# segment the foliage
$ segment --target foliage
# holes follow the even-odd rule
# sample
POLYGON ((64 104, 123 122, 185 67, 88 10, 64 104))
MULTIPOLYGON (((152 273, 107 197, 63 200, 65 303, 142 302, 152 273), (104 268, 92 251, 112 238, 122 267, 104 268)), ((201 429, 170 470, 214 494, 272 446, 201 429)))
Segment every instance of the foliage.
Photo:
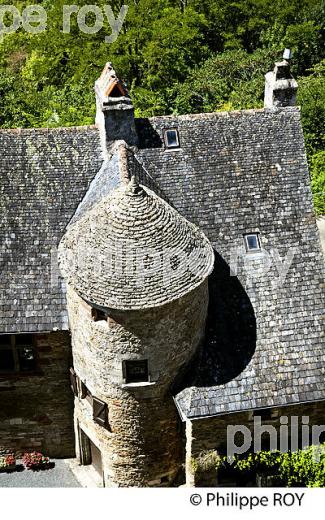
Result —
POLYGON ((190 73, 187 79, 183 84, 176 87, 179 92, 176 96, 174 104, 176 113, 203 112, 219 110, 230 110, 263 106, 264 88, 264 77, 263 73, 272 68, 277 55, 276 51, 263 49, 251 54, 244 50, 231 50, 211 57, 199 68, 190 73))
POLYGON ((324 150, 314 154, 311 159, 311 165, 310 169, 311 177, 311 184, 313 193, 314 201, 314 205, 317 215, 325 215, 325 152, 324 150))
POLYGON ((314 445, 294 452, 264 451, 235 456, 230 460, 226 457, 221 457, 216 450, 209 450, 201 452, 197 457, 191 459, 191 464, 193 473, 203 473, 221 469, 228 469, 233 474, 237 472, 239 476, 245 475, 250 478, 259 474, 267 474, 277 476, 282 485, 289 487, 294 487, 298 486, 307 487, 325 487, 325 444, 318 446, 314 445))
POLYGON ((272 468, 278 467, 281 462, 281 453, 277 451, 273 451, 269 452, 265 451, 254 453, 250 453, 244 458, 239 457, 235 458, 234 463, 234 467, 240 471, 266 471, 272 468))
POLYGON ((310 75, 304 78, 299 79, 298 102, 302 108, 302 120, 307 149, 310 155, 320 150, 324 149, 325 136, 324 132, 325 124, 325 83, 324 79, 325 73, 325 59, 308 71, 310 75))
POLYGON ((47 467, 49 465, 50 459, 42 454, 38 452, 33 452, 29 453, 25 453, 22 460, 24 465, 27 469, 38 469, 43 467, 47 467))
POLYGON ((191 465, 193 473, 208 472, 213 470, 217 471, 220 466, 222 462, 222 459, 216 450, 207 450, 202 452, 196 457, 191 459, 191 465))
MULTIPOLYGON (((250 453, 246 456, 236 456, 233 462, 233 468, 241 473, 259 474, 263 473, 267 473, 278 476, 284 486, 291 487, 301 486, 306 487, 325 487, 325 444, 318 446, 314 445, 294 452, 290 452, 270 451, 272 452, 263 451, 255 453, 250 453)), ((226 456, 222 463, 229 464, 226 456)))

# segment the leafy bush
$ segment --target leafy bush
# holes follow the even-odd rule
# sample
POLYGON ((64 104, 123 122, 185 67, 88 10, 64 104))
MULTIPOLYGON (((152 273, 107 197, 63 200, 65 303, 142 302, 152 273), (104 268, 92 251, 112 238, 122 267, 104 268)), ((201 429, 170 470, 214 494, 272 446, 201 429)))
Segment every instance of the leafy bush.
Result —
POLYGON ((230 460, 226 457, 221 457, 216 450, 210 450, 201 452, 197 457, 191 459, 191 464, 193 473, 202 475, 219 470, 224 476, 231 475, 234 480, 240 482, 240 485, 248 481, 253 482, 258 475, 268 475, 272 477, 276 477, 277 485, 289 487, 325 487, 325 444, 318 446, 314 445, 294 452, 264 451, 235 456, 230 460))
POLYGON ((311 179, 311 183, 313 194, 314 204, 315 210, 317 215, 325 215, 325 151, 321 151, 313 155, 311 159, 311 165, 310 169, 311 179))
POLYGON ((191 459, 191 463, 192 469, 194 473, 200 473, 207 472, 218 469, 222 463, 222 459, 216 450, 209 450, 201 452, 197 457, 191 459))
MULTIPOLYGON (((289 487, 297 486, 306 487, 325 487, 325 444, 318 446, 311 446, 294 452, 290 452, 270 451, 272 452, 263 451, 255 453, 250 453, 245 456, 239 456, 235 457, 232 468, 236 470, 240 473, 255 474, 267 473, 278 477, 283 485, 289 487)), ((230 464, 226 457, 222 460, 224 465, 230 464)))

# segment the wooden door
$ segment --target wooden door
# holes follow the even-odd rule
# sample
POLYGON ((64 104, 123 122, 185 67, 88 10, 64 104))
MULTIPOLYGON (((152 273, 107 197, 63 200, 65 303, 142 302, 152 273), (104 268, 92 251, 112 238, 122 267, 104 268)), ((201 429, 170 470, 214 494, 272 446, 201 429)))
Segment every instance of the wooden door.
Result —
POLYGON ((100 450, 96 447, 92 441, 90 440, 91 461, 91 462, 94 468, 101 477, 102 477, 103 472, 102 467, 102 459, 100 450))

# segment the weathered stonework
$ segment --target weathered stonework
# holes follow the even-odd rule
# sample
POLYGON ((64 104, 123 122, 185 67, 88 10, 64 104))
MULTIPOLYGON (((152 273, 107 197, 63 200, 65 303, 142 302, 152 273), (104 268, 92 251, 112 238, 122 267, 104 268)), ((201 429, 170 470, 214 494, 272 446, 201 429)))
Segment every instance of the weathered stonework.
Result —
POLYGON ((18 454, 28 451, 38 450, 51 457, 74 457, 73 408, 73 399, 69 379, 69 368, 71 364, 71 353, 70 334, 66 332, 54 332, 48 334, 44 333, 35 335, 35 344, 37 356, 37 370, 32 374, 0 374, 0 446, 18 454))
POLYGON ((133 176, 131 181, 97 203, 75 223, 69 226, 60 244, 60 265, 66 281, 86 300, 98 306, 124 310, 132 310, 156 307, 177 299, 201 284, 212 271, 214 263, 214 254, 210 243, 202 232, 178 213, 167 203, 150 190, 139 185, 133 176))
POLYGON ((102 460, 100 471, 106 486, 171 486, 186 456, 187 484, 198 484, 191 472, 191 458, 207 448, 223 451, 227 424, 252 425, 251 414, 261 408, 273 408, 275 423, 279 414, 310 415, 312 424, 324 423, 325 378, 323 313, 324 309, 324 266, 313 206, 299 110, 295 105, 296 84, 284 62, 266 77, 266 109, 134 119, 132 103, 126 90, 109 63, 97 84, 97 127, 1 131, 0 322, 0 333, 43 332, 38 338, 41 373, 28 376, 0 376, 0 446, 18 451, 40 449, 51 456, 69 456, 73 453, 71 396, 68 381, 69 335, 47 331, 69 329, 65 285, 58 268, 57 246, 65 235, 67 249, 76 253, 85 235, 88 240, 86 264, 80 269, 67 262, 63 273, 69 285, 68 308, 73 341, 74 373, 76 451, 82 463, 90 463, 89 451, 94 465, 98 470, 98 447, 102 460), (165 282, 159 269, 143 284, 137 276, 132 250, 140 251, 150 267, 149 247, 160 255, 172 245, 181 248, 183 258, 192 255, 184 271, 175 270, 165 282), (149 363, 149 378, 139 383, 125 382, 125 361, 146 359, 149 363), (112 251, 112 235, 120 253, 123 249, 121 268, 108 270, 106 262, 112 251), (108 406, 108 425, 101 424, 92 407, 97 398, 108 406), (253 254, 245 249, 244 236, 248 233, 258 233, 261 249, 253 254), (168 149, 165 130, 177 131, 178 147, 168 149), (122 192, 131 179, 129 198, 122 192), (105 204, 113 200, 113 213, 105 204), (209 273, 209 299, 206 277, 209 273), (184 424, 180 426, 177 410, 184 424))
POLYGON ((296 97, 298 86, 297 81, 295 80, 290 72, 290 66, 288 61, 284 60, 275 64, 274 70, 265 75, 265 91, 264 104, 265 108, 292 106, 296 105, 296 97))
POLYGON ((103 462, 105 486, 140 486, 161 485, 161 479, 165 477, 165 485, 171 485, 182 465, 184 456, 179 421, 171 392, 171 386, 179 371, 191 358, 203 338, 208 297, 206 281, 201 286, 175 302, 153 309, 123 312, 110 310, 108 321, 92 321, 90 309, 72 289, 68 290, 68 305, 72 336, 74 367, 77 374, 94 396, 108 403, 110 431, 94 423, 90 403, 85 399, 75 398, 75 419, 81 428, 100 449, 103 462), (151 382, 125 385, 123 381, 122 362, 131 359, 148 359, 151 382))
POLYGON ((106 159, 110 156, 112 147, 116 141, 123 140, 131 146, 138 145, 138 138, 135 127, 134 114, 134 109, 126 87, 117 77, 111 63, 107 63, 100 77, 95 84, 97 112, 96 113, 96 123, 99 128, 104 158, 106 159))

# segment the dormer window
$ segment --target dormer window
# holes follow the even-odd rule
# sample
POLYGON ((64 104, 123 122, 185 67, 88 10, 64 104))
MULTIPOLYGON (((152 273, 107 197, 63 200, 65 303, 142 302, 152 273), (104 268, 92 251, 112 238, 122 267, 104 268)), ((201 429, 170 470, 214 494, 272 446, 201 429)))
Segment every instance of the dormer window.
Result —
POLYGON ((179 148, 179 141, 178 130, 176 129, 169 129, 164 131, 164 139, 166 148, 168 149, 179 148))
POLYGON ((261 247, 259 233, 250 233, 244 235, 245 246, 247 252, 256 252, 261 250, 261 247))

